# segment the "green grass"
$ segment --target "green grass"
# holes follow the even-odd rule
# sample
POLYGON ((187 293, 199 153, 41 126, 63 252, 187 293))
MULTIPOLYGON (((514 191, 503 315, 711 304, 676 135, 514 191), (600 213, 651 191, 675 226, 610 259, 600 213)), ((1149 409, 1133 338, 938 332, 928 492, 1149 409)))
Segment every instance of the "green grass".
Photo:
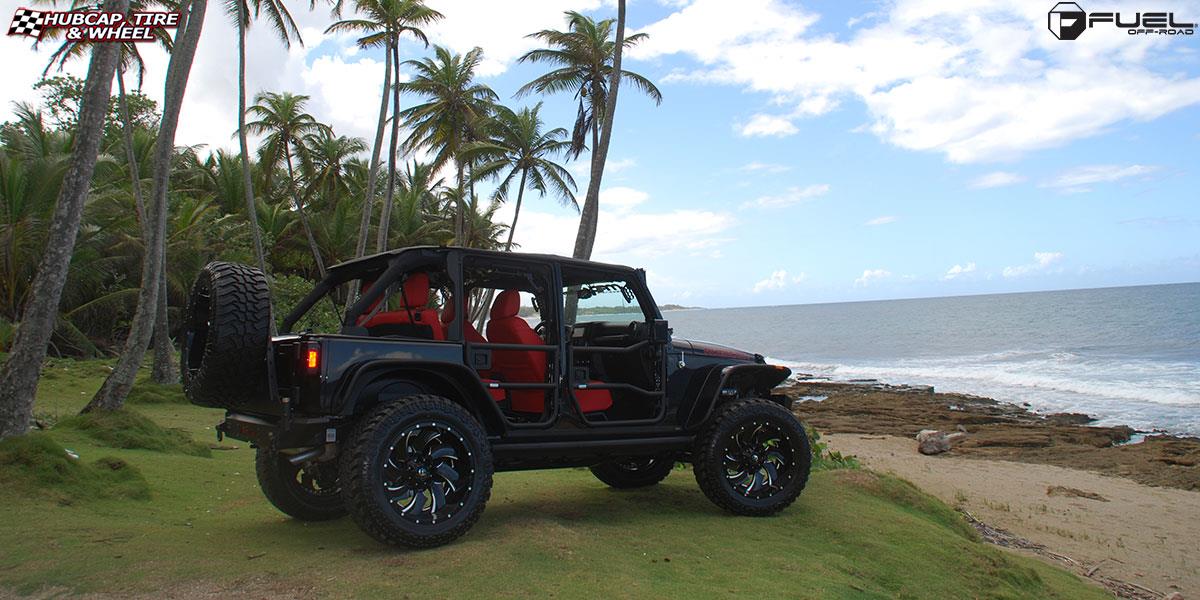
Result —
MULTIPOLYGON (((458 542, 435 550, 407 551, 382 546, 361 533, 349 519, 313 524, 296 522, 275 511, 261 496, 254 476, 252 451, 244 443, 209 458, 141 449, 111 449, 83 431, 67 426, 35 435, 50 457, 63 445, 81 455, 73 466, 92 465, 100 456, 115 456, 140 471, 149 487, 149 499, 107 495, 65 505, 26 484, 0 487, 4 518, 0 520, 0 589, 25 594, 48 590, 123 594, 205 589, 227 595, 286 596, 311 592, 318 596, 396 598, 576 596, 605 597, 752 597, 891 598, 895 597, 1104 598, 1103 592, 1060 569, 983 544, 951 509, 906 482, 864 470, 818 471, 799 501, 777 517, 756 519, 727 516, 703 498, 688 470, 675 470, 662 485, 643 490, 618 491, 607 488, 582 469, 497 474, 491 503, 476 527, 458 542)), ((197 440, 209 439, 221 413, 174 402, 140 404, 137 410, 162 426, 180 428, 197 440)), ((100 384, 94 373, 73 384, 64 377, 41 388, 39 410, 70 415, 90 398, 77 389, 100 384)), ((71 365, 80 374, 91 373, 85 365, 71 365)))

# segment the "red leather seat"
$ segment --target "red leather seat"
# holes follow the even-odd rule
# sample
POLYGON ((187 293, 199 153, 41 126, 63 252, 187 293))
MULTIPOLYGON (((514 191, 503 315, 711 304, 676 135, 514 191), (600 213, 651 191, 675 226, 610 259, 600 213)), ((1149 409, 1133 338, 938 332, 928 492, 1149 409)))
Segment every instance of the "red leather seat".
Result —
MULTIPOLYGON (((456 304, 453 298, 450 298, 443 309, 440 318, 445 333, 445 337, 448 338, 449 332, 449 326, 456 316, 456 304)), ((478 331, 468 319, 464 319, 462 324, 463 328, 463 336, 466 341, 472 343, 485 343, 488 341, 478 331)))
MULTIPOLYGON (((497 296, 491 309, 487 331, 488 339, 494 343, 541 345, 545 343, 536 333, 526 320, 518 316, 520 305, 520 294, 514 290, 506 290, 497 296)), ((549 354, 542 350, 493 350, 493 371, 510 383, 545 383, 549 354)), ((543 413, 545 400, 545 390, 510 390, 512 410, 533 413, 543 413)), ((612 398, 608 390, 575 390, 575 394, 584 413, 606 410, 612 406, 612 398)))
MULTIPOLYGON (((430 285, 426 272, 410 273, 402 287, 402 291, 398 296, 401 305, 398 310, 380 312, 359 324, 375 335, 391 335, 390 331, 395 331, 397 335, 412 335, 414 331, 418 336, 428 331, 430 338, 436 340, 445 340, 444 331, 436 311, 427 307, 430 293, 430 285)), ((373 310, 383 298, 370 308, 373 310)))

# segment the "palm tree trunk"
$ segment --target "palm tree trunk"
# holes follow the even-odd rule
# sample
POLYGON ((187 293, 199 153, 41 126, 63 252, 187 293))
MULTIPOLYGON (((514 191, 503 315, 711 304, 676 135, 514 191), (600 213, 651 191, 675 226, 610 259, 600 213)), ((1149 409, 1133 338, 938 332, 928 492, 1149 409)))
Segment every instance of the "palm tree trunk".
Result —
POLYGON ((303 228, 317 267, 320 278, 324 279, 326 275, 326 270, 322 256, 309 222, 303 204, 296 194, 295 179, 289 143, 285 141, 284 149, 289 178, 289 189, 296 209, 300 217, 303 228))
POLYGON ((590 259, 595 241, 598 219, 598 196, 610 142, 619 88, 624 37, 626 6, 625 0, 618 0, 618 17, 612 70, 609 75, 609 89, 603 116, 600 137, 593 151, 590 179, 573 255, 575 258, 590 259))
MULTIPOLYGON (((247 213, 246 218, 250 228, 258 267, 264 274, 268 274, 261 232, 258 224, 257 209, 254 193, 246 127, 246 83, 245 79, 246 63, 246 22, 247 18, 245 0, 233 0, 237 3, 239 64, 238 77, 238 135, 243 178, 243 186, 247 213)), ((272 322, 272 333, 275 326, 272 322)))
MULTIPOLYGON (((179 375, 174 363, 174 349, 169 335, 164 254, 164 266, 160 280, 159 300, 155 318, 153 343, 154 353, 152 380, 159 384, 177 383, 179 375)), ((117 68, 118 94, 118 103, 122 121, 122 130, 132 183, 131 188, 135 201, 144 240, 150 239, 149 223, 141 190, 139 166, 134 148, 132 123, 127 103, 124 81, 124 68, 119 64, 117 68)))
POLYGON ((456 244, 460 246, 467 246, 468 240, 465 240, 465 194, 463 178, 463 168, 456 158, 456 174, 457 178, 456 201, 457 204, 455 216, 455 236, 456 244))
MULTIPOLYGON (((625 0, 618 0, 618 17, 612 70, 609 75, 609 88, 602 118, 601 133, 592 150, 590 179, 581 216, 573 257, 584 259, 590 259, 594 245, 598 226, 599 194, 602 177, 609 147, 619 88, 624 37, 626 6, 625 0)), ((576 294, 569 294, 566 303, 567 323, 574 323, 577 314, 578 298, 576 294)))
POLYGON ((511 251, 512 243, 518 220, 522 203, 523 194, 525 187, 528 167, 522 171, 515 208, 513 220, 511 224, 505 247, 505 251, 511 251))
POLYGON ((149 236, 146 211, 141 189, 139 167, 134 145, 131 115, 128 108, 124 78, 124 66, 118 63, 117 68, 118 96, 118 107, 121 114, 123 140, 126 151, 126 158, 129 166, 132 193, 143 238, 145 240, 149 236))
POLYGON ((392 54, 392 67, 394 71, 394 83, 392 87, 393 101, 391 135, 389 143, 388 176, 384 204, 381 211, 381 215, 376 243, 376 252, 382 252, 388 249, 389 245, 388 235, 395 190, 397 171, 396 167, 399 135, 400 111, 400 93, 398 85, 400 78, 400 66, 397 37, 389 42, 389 50, 392 54))
POLYGON ((185 22, 180 24, 167 69, 162 116, 154 149, 154 160, 151 185, 151 202, 147 209, 151 219, 150 238, 146 241, 138 303, 122 353, 114 369, 82 412, 120 409, 124 403, 149 344, 156 314, 161 283, 164 253, 162 249, 166 234, 167 198, 174 152, 174 141, 183 99, 200 34, 208 0, 192 0, 185 22))
POLYGON ((364 255, 368 243, 370 224, 373 215, 375 196, 382 146, 385 134, 392 83, 392 55, 389 43, 385 55, 385 76, 376 133, 374 140, 370 162, 366 191, 362 211, 362 219, 360 225, 358 243, 356 250, 356 258, 364 255))
MULTIPOLYGON (((42 365, 58 314, 58 309, 102 139, 105 119, 120 47, 116 44, 94 44, 80 108, 75 144, 59 193, 44 251, 29 292, 28 301, 8 359, 0 368, 0 439, 28 433, 32 420, 33 406, 42 365)), ((128 11, 128 0, 106 0, 103 10, 124 13, 128 11)))

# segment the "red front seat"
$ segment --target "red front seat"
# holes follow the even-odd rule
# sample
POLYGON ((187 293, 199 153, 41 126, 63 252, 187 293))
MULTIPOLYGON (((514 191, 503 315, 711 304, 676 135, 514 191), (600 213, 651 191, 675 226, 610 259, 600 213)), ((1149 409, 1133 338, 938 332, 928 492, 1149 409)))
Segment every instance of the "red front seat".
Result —
MULTIPOLYGON (((525 319, 518 316, 520 305, 520 294, 514 290, 506 290, 499 294, 492 305, 486 336, 494 343, 537 345, 546 344, 525 319)), ((501 375, 504 381, 512 383, 546 383, 548 353, 541 350, 493 350, 493 371, 501 375)), ((531 413, 543 413, 546 390, 510 390, 512 410, 531 413)), ((612 398, 608 390, 574 390, 583 412, 592 412, 606 410, 612 406, 612 398)))
MULTIPOLYGON (((422 272, 409 274, 402 287, 402 293, 398 294, 401 305, 398 310, 380 312, 359 325, 367 328, 371 335, 399 335, 425 337, 436 340, 444 340, 444 333, 436 311, 427 307, 430 291, 428 275, 422 272)), ((373 310, 384 297, 371 306, 373 310)))

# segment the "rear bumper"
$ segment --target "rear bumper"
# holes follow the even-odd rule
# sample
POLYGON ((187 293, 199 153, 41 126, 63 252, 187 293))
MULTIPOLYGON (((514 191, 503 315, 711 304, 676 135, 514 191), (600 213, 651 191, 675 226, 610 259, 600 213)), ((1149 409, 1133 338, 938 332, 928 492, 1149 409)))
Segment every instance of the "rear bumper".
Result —
POLYGON ((277 417, 228 412, 223 422, 217 425, 218 435, 248 442, 257 447, 265 447, 274 443, 277 449, 306 448, 338 441, 337 427, 333 419, 328 417, 295 417, 287 420, 277 417))

